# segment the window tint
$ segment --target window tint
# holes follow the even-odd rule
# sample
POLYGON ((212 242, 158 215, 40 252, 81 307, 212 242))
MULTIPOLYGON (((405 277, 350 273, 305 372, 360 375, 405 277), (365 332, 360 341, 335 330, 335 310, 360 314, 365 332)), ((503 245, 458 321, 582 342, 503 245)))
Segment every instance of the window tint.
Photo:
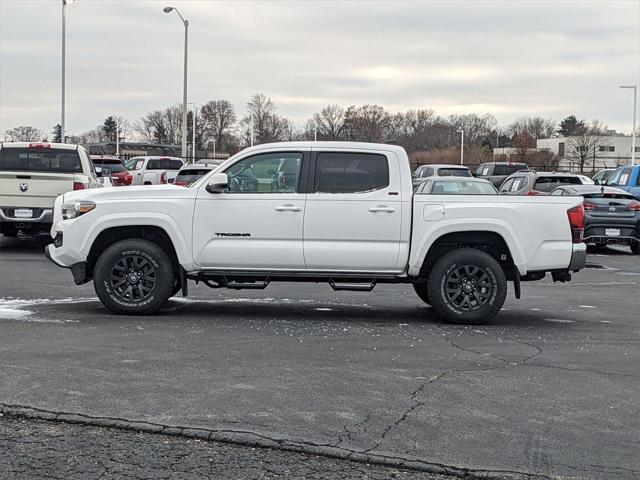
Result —
POLYGON ((495 165, 493 175, 507 175, 507 166, 505 165, 495 165))
POLYGON ((508 179, 508 180, 504 182, 500 188, 500 192, 507 192, 510 190, 513 183, 514 179, 508 179))
POLYGON ((150 159, 147 166, 147 170, 177 170, 181 169, 184 165, 182 161, 177 159, 163 158, 157 159, 150 159))
POLYGON ((616 184, 622 186, 628 186, 632 171, 632 169, 630 168, 625 168, 623 169, 622 169, 621 173, 618 179, 616 180, 616 184))
POLYGON ((422 172, 421 176, 424 177, 429 177, 433 175, 433 168, 429 167, 425 167, 422 172))
POLYGON ((350 193, 371 191, 389 186, 389 171, 387 157, 379 154, 359 153, 337 153, 323 152, 318 154, 317 158, 315 178, 315 191, 327 193, 350 193))
POLYGON ((136 170, 138 169, 137 164, 140 159, 141 161, 140 157, 134 157, 129 159, 125 159, 123 162, 124 165, 127 170, 136 170))
POLYGON ((25 171, 40 172, 63 173, 78 173, 82 172, 82 167, 80 157, 77 151, 56 149, 46 150, 30 150, 27 148, 4 148, 0 150, 0 171, 25 171))
POLYGON ((92 161, 95 167, 101 167, 99 168, 105 167, 109 169, 114 173, 121 173, 127 171, 123 164, 119 161, 113 160, 99 160, 97 159, 92 161))
POLYGON ((225 171, 228 176, 230 193, 294 193, 298 190, 303 154, 295 152, 284 152, 282 153, 272 153, 256 155, 239 161, 225 171))
POLYGON ((534 189, 538 191, 545 192, 550 192, 554 189, 562 184, 581 184, 580 178, 576 177, 565 177, 556 176, 552 177, 541 177, 537 179, 534 185, 534 189))
POLYGON ((442 168, 438 170, 438 176, 444 177, 445 176, 451 176, 470 177, 472 176, 470 170, 463 168, 442 168))
POLYGON ((527 165, 521 164, 509 164, 511 165, 507 165, 507 174, 511 174, 516 172, 519 171, 528 169, 527 165))
POLYGON ((462 180, 458 181, 446 181, 434 181, 432 191, 433 194, 444 194, 467 195, 494 195, 497 193, 495 189, 491 184, 477 181, 466 181, 462 180))

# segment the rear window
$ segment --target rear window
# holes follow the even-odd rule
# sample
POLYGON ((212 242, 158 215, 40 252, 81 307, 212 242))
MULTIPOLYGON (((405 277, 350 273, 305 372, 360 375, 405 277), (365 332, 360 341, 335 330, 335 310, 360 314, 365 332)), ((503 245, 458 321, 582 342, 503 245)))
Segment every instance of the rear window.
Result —
POLYGON ((561 185, 566 184, 576 184, 581 185, 582 183, 578 177, 565 177, 556 176, 552 177, 541 177, 537 179, 534 185, 533 189, 538 191, 545 192, 550 192, 554 189, 561 185))
POLYGON ((505 165, 495 165, 493 175, 498 176, 503 175, 507 175, 507 166, 505 165))
POLYGON ((451 176, 470 177, 472 176, 471 171, 467 169, 457 168, 442 168, 438 170, 438 176, 451 176))
POLYGON ((600 206, 604 206, 627 205, 632 202, 635 202, 636 200, 634 196, 629 194, 607 193, 596 193, 592 194, 586 194, 582 195, 584 198, 589 200, 589 203, 595 204, 600 206))
POLYGON ((40 172, 63 173, 82 173, 82 166, 79 154, 76 150, 63 150, 59 149, 43 150, 30 150, 27 148, 4 148, 0 150, 0 171, 21 171, 40 172))
POLYGON ((507 174, 511 174, 517 172, 517 171, 526 170, 529 168, 526 164, 509 164, 511 165, 507 165, 507 174))
POLYGON ((112 161, 106 160, 93 160, 94 167, 101 167, 99 168, 105 167, 109 169, 114 173, 122 173, 127 171, 123 164, 121 162, 113 160, 112 161))
POLYGON ((181 160, 165 158, 158 159, 150 159, 147 166, 147 170, 180 170, 184 165, 181 160))

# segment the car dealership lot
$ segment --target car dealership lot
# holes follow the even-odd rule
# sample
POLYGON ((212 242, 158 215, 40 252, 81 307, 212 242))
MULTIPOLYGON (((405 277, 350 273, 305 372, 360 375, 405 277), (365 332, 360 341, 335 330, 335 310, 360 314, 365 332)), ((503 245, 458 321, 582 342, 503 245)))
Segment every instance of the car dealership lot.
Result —
POLYGON ((516 302, 511 292, 500 316, 488 325, 473 327, 444 325, 415 295, 410 285, 379 285, 371 294, 334 292, 327 286, 279 283, 261 292, 239 292, 193 287, 189 299, 173 299, 160 316, 130 317, 112 315, 96 300, 92 285, 72 286, 70 273, 47 262, 42 253, 43 239, 0 239, 0 404, 192 428, 215 432, 219 438, 338 455, 376 454, 380 460, 404 458, 423 468, 446 466, 499 475, 533 474, 574 478, 637 478, 640 473, 638 451, 640 374, 640 325, 637 312, 640 277, 640 258, 623 249, 605 248, 590 252, 588 267, 567 284, 554 284, 549 280, 523 285, 523 299, 516 302))

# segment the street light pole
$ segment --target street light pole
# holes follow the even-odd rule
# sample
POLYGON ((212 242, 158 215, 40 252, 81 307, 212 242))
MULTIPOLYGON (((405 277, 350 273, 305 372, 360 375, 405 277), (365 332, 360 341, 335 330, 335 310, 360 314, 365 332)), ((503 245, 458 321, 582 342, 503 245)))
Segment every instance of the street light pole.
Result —
POLYGON ((463 129, 459 129, 458 132, 461 133, 461 145, 460 160, 460 164, 463 165, 464 161, 464 131, 463 129))
POLYGON ((188 103, 193 106, 192 115, 192 163, 195 163, 196 151, 196 117, 196 106, 194 102, 188 103))
POLYGON ((633 89, 633 125, 632 136, 631 157, 631 165, 635 165, 635 160, 636 138, 636 124, 637 102, 637 85, 629 85, 627 86, 620 86, 620 88, 627 89, 633 89))
POLYGON ((65 143, 65 76, 66 68, 66 7, 68 3, 71 3, 75 0, 62 0, 62 24, 61 57, 62 64, 61 83, 61 138, 60 142, 65 143))
POLYGON ((117 119, 116 120, 116 156, 119 156, 120 152, 119 141, 119 123, 117 119))
POLYGON ((189 24, 188 20, 183 17, 177 8, 173 7, 166 7, 162 10, 166 13, 169 13, 175 10, 175 11, 183 22, 185 30, 184 39, 184 67, 183 90, 183 104, 182 127, 182 157, 187 157, 187 70, 188 48, 188 30, 189 24))

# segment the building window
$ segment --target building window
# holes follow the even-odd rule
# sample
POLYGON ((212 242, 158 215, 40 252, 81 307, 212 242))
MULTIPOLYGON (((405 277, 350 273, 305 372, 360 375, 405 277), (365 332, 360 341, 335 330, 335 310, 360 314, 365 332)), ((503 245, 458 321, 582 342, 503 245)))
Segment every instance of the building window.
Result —
POLYGON ((610 152, 614 152, 615 150, 615 146, 609 146, 608 148, 610 152))
POLYGON ((601 152, 605 151, 605 146, 599 146, 598 150, 601 152))
POLYGON ((565 142, 559 142, 558 147, 558 156, 560 157, 564 157, 565 153, 565 142))
POLYGON ((640 146, 636 146, 635 148, 635 152, 640 152, 640 146))

